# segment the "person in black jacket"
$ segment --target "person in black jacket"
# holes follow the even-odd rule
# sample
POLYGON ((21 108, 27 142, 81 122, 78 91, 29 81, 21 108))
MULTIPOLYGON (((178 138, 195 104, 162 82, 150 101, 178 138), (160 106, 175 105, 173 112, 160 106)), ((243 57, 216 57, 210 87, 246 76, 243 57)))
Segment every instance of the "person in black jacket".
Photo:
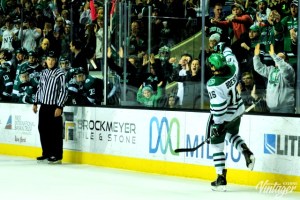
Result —
MULTIPOLYGON (((127 85, 129 85, 139 88, 142 83, 144 79, 145 78, 143 78, 146 72, 146 68, 141 65, 140 66, 139 60, 137 56, 132 55, 130 56, 129 56, 127 61, 126 62, 126 81, 127 85)), ((109 46, 107 55, 108 59, 108 65, 110 69, 114 71, 122 78, 123 78, 124 74, 123 75, 124 71, 123 67, 117 65, 112 57, 112 52, 110 47, 109 46)), ((119 50, 119 58, 122 59, 123 59, 124 55, 123 54, 123 50, 121 47, 119 50)))
MULTIPOLYGON (((146 68, 141 65, 139 65, 137 56, 131 55, 128 59, 126 63, 126 80, 122 80, 124 76, 124 68, 117 65, 112 57, 112 51, 110 47, 108 47, 107 60, 109 68, 114 71, 120 76, 121 80, 126 82, 126 99, 131 101, 135 101, 136 100, 136 96, 138 89, 143 82, 146 72, 146 68)), ((123 57, 123 50, 121 47, 119 50, 119 56, 121 60, 123 57)))
POLYGON ((74 55, 72 59, 71 60, 71 67, 73 68, 77 68, 82 67, 85 71, 86 76, 90 70, 88 70, 87 59, 86 55, 84 51, 82 51, 83 47, 83 45, 81 41, 76 39, 74 40, 72 40, 70 44, 70 49, 71 51, 74 55))

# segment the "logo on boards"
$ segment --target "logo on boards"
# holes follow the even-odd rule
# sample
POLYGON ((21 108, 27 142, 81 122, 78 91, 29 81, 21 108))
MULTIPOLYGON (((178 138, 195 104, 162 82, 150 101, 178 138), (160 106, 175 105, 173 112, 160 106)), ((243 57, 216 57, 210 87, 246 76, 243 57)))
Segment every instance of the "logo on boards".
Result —
POLYGON ((291 156, 296 156, 300 157, 300 136, 290 135, 277 134, 271 133, 266 133, 268 134, 264 134, 264 154, 273 154, 291 156))

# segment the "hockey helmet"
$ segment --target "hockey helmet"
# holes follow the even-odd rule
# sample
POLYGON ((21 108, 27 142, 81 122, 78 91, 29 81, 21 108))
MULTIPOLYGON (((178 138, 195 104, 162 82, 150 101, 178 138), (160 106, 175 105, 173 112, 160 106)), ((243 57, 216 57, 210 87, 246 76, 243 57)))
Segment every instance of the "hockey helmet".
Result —
POLYGON ((216 70, 219 70, 225 66, 226 66, 226 61, 225 57, 222 54, 218 53, 214 53, 208 58, 208 62, 210 66, 214 66, 216 70))
POLYGON ((28 53, 28 57, 29 56, 37 57, 37 53, 34 51, 29 51, 28 53))
POLYGON ((63 56, 61 58, 60 56, 59 63, 60 64, 69 64, 69 59, 68 61, 67 57, 63 56))
POLYGON ((6 61, 10 61, 12 58, 12 52, 6 49, 5 48, 2 52, 2 56, 3 54, 2 58, 6 61))
POLYGON ((25 83, 29 81, 29 70, 31 69, 25 66, 24 66, 20 69, 19 78, 21 83, 25 83))
POLYGON ((6 71, 10 71, 11 66, 10 62, 4 62, 1 64, 1 68, 5 69, 6 71))
POLYGON ((18 54, 19 53, 25 55, 26 57, 28 53, 26 49, 22 47, 18 49, 17 49, 15 53, 18 54))
POLYGON ((85 74, 85 71, 83 67, 78 67, 80 68, 75 68, 74 71, 74 75, 83 74, 85 74))
POLYGON ((86 79, 85 72, 84 68, 80 67, 75 69, 73 75, 74 73, 74 77, 76 84, 80 85, 84 83, 86 79))

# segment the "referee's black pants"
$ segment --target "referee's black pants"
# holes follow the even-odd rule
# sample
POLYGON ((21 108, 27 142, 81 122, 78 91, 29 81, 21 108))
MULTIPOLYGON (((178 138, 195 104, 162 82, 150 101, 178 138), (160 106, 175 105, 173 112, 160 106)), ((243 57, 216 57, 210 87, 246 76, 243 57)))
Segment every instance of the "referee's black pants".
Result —
POLYGON ((38 127, 40 135, 40 139, 42 148, 42 155, 49 158, 49 157, 54 156, 58 159, 62 159, 63 157, 63 123, 62 116, 56 117, 54 117, 55 109, 58 107, 54 105, 47 105, 43 104, 40 106, 39 113, 39 120, 38 127))

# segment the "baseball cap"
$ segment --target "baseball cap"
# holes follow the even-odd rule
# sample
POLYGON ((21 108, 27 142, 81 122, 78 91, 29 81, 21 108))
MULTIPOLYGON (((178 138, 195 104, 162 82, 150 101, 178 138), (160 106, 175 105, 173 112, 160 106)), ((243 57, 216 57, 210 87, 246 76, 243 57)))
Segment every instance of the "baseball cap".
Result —
POLYGON ((7 61, 11 60, 12 58, 12 52, 6 49, 5 49, 3 50, 2 51, 3 55, 3 59, 7 61))
POLYGON ((245 9, 242 5, 238 3, 234 3, 231 8, 232 9, 236 7, 241 9, 243 12, 245 9))
POLYGON ((298 0, 293 0, 290 5, 290 6, 294 5, 298 7, 298 0))
POLYGON ((220 42, 220 34, 216 33, 212 34, 209 38, 209 40, 215 40, 217 43, 220 42))
POLYGON ((11 65, 11 63, 9 62, 4 62, 0 65, 2 68, 9 69, 10 69, 11 65))
POLYGON ((261 3, 262 2, 268 5, 268 4, 267 0, 258 0, 257 3, 261 3))
POLYGON ((260 32, 260 30, 259 26, 255 25, 251 25, 249 29, 256 32, 260 32))
POLYGON ((142 92, 146 91, 153 92, 153 89, 151 85, 146 85, 142 88, 142 92))

